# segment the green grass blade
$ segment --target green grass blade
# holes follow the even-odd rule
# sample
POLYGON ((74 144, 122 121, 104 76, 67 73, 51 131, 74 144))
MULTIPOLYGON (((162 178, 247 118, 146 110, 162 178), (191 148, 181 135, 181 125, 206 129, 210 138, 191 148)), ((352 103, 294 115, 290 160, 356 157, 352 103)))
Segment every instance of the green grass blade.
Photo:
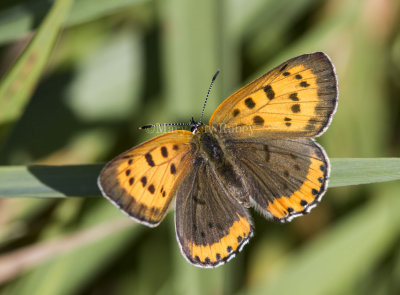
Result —
POLYGON ((18 60, 8 73, 5 75, 0 83, 0 124, 15 121, 21 114, 32 93, 34 88, 41 76, 65 18, 66 18, 73 0, 58 0, 53 6, 33 38, 18 60))
POLYGON ((24 197, 59 198, 68 196, 83 197, 88 197, 99 196, 100 192, 97 187, 97 177, 102 167, 101 165, 81 165, 77 166, 6 166, 0 167, 0 196, 4 198, 24 197))
POLYGON ((400 179, 400 158, 335 158, 331 160, 332 170, 329 185, 329 187, 347 186, 351 185, 371 183, 391 181, 400 179))
MULTIPOLYGON (((0 44, 6 43, 24 36, 34 29, 34 21, 43 17, 49 8, 49 1, 45 0, 39 0, 34 2, 24 3, 19 3, 12 7, 4 10, 0 12, 0 44)), ((88 21, 104 16, 133 5, 148 2, 148 0, 115 0, 111 1, 103 0, 78 0, 80 1, 75 1, 73 5, 66 21, 66 25, 69 26, 88 21)))
MULTIPOLYGON (((97 185, 97 177, 103 166, 98 164, 93 165, 59 166, 6 166, 0 167, 0 198, 40 197, 47 198, 78 197, 92 197, 100 195, 97 185)), ((331 159, 332 165, 332 170, 329 187, 334 187, 400 180, 400 158, 344 158, 342 159, 331 159)))

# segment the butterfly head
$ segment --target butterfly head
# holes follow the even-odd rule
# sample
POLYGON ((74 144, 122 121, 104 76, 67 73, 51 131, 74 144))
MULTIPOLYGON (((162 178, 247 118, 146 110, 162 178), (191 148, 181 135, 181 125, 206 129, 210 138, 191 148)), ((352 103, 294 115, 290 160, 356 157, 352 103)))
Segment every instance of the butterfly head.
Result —
POLYGON ((192 116, 190 123, 191 128, 191 132, 194 134, 196 134, 198 130, 203 124, 201 121, 197 122, 195 121, 193 117, 192 116))

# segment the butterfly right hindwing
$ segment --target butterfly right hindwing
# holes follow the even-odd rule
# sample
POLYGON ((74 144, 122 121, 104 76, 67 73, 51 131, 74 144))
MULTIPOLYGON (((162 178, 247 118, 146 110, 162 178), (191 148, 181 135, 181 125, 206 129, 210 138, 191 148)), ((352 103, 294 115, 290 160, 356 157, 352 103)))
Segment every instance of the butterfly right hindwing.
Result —
POLYGON ((226 140, 226 151, 232 155, 236 165, 244 172, 242 176, 250 189, 251 200, 256 209, 266 216, 282 222, 289 221, 294 217, 307 213, 319 202, 326 190, 329 174, 329 161, 322 147, 311 139, 283 139, 254 138, 250 139, 226 140))

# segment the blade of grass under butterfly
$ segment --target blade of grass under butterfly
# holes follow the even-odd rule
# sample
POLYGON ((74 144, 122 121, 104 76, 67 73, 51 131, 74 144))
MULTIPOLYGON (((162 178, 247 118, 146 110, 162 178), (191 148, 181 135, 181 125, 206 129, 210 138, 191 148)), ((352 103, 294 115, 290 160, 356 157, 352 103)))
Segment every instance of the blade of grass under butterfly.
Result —
POLYGON ((54 4, 36 33, 20 57, 10 70, 4 76, 0 83, 0 124, 12 122, 18 119, 21 114, 42 74, 65 18, 68 14, 69 9, 73 0, 57 0, 54 4))
POLYGON ((102 169, 102 165, 78 165, 76 166, 7 166, 0 167, 0 197, 7 198, 23 197, 57 198, 69 196, 86 197, 100 196, 100 192, 97 186, 97 177, 102 169))
MULTIPOLYGON (((97 178, 103 165, 95 164, 97 165, 55 166, 6 166, 0 167, 0 198, 42 197, 47 198, 80 197, 86 197, 101 196, 97 185, 97 178)), ((329 185, 329 187, 334 187, 400 180, 400 158, 331 158, 332 170, 329 185)))
MULTIPOLYGON (((45 0, 37 0, 39 1, 34 1, 18 3, 11 7, 0 11, 0 44, 6 43, 24 36, 34 29, 34 21, 43 17, 50 7, 49 1, 45 0)), ((68 26, 96 19, 133 5, 149 2, 149 0, 115 0, 111 1, 105 0, 82 0, 74 2, 70 12, 66 20, 66 25, 68 26)))
POLYGON ((329 187, 349 186, 350 185, 373 183, 391 181, 400 179, 400 158, 335 158, 331 160, 332 169, 329 183, 329 187))

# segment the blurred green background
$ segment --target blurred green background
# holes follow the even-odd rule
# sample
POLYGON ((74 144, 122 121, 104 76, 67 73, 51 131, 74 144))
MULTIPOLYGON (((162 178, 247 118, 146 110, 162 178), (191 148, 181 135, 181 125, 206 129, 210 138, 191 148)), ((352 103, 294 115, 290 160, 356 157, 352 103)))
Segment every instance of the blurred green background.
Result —
MULTIPOLYGON (((0 89, 0 165, 48 164, 53 165, 81 164, 106 162, 119 153, 155 135, 155 130, 141 131, 136 128, 149 123, 186 122, 193 116, 198 120, 211 77, 219 67, 221 72, 213 89, 205 114, 207 120, 222 100, 245 83, 289 58, 305 53, 324 50, 336 66, 339 82, 339 106, 330 128, 319 140, 330 157, 398 157, 400 152, 400 5, 398 0, 329 0, 325 1, 221 0, 188 1, 182 0, 76 0, 69 8, 70 0, 60 0, 53 16, 49 16, 53 1, 2 0, 0 4, 0 76, 4 87, 0 89), (9 89, 19 93, 14 107, 10 107, 5 94, 9 89), (18 59, 38 28, 42 38, 34 38, 22 57, 18 59)), ((226 265, 210 270, 199 269, 188 264, 181 255, 176 240, 172 213, 159 227, 152 229, 137 225, 103 198, 34 199, 0 199, 0 294, 337 294, 400 294, 400 184, 395 182, 329 189, 321 204, 308 215, 294 220, 289 224, 274 224, 253 213, 257 234, 238 256, 226 265)))

